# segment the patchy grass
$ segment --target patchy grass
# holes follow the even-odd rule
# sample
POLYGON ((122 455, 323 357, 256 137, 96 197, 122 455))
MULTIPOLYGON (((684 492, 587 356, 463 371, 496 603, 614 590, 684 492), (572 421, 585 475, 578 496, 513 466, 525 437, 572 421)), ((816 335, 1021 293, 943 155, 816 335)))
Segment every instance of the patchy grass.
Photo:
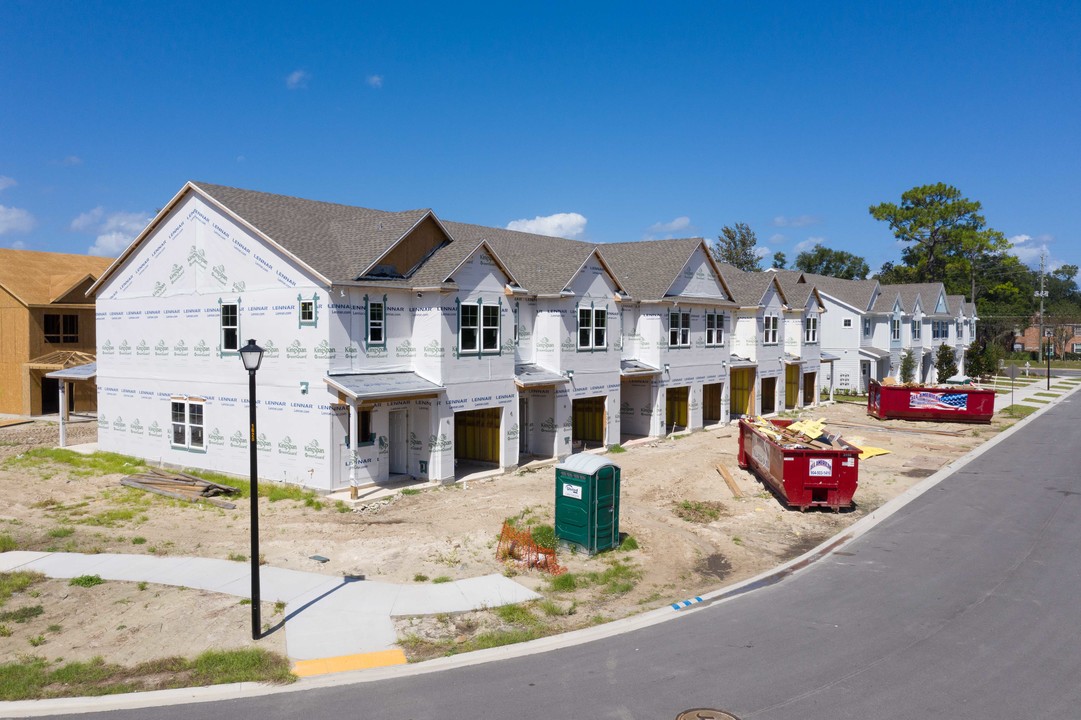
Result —
POLYGON ((567 592, 590 587, 598 587, 603 592, 609 594, 623 594, 633 589, 642 575, 642 571, 634 565, 621 560, 609 561, 608 567, 604 570, 578 573, 567 573, 549 578, 549 589, 556 592, 567 592))
POLYGON ((429 580, 429 576, 421 573, 414 574, 413 581, 416 582, 426 582, 429 580))
POLYGON ((18 545, 14 538, 8 534, 0 534, 0 552, 6 552, 16 550, 18 545))
POLYGON ((434 584, 442 584, 451 582, 452 578, 448 576, 442 575, 434 578, 430 581, 434 584))
POLYGON ((105 452, 97 452, 87 455, 60 448, 35 448, 6 460, 4 464, 5 468, 40 468, 51 464, 67 466, 72 475, 83 477, 94 475, 121 474, 132 474, 146 469, 145 463, 139 459, 115 453, 105 452))
POLYGON ((1045 405, 1050 404, 1050 400, 1044 400, 1032 397, 1026 398, 1023 402, 1039 404, 1040 405, 1045 405))
POLYGON ((400 492, 401 495, 406 496, 413 496, 421 494, 421 490, 414 488, 403 488, 400 492))
POLYGON ((636 539, 630 535, 625 535, 620 542, 618 549, 622 551, 631 551, 639 549, 639 545, 636 539))
POLYGON ((48 536, 52 538, 63 538, 74 534, 74 529, 66 526, 61 526, 48 531, 48 536))
POLYGON ((530 627, 537 625, 542 621, 524 604, 513 604, 500 606, 494 609, 494 613, 502 620, 507 623, 521 626, 530 627))
POLYGON ((12 622, 21 624, 41 615, 45 612, 42 605, 35 605, 33 606, 27 606, 10 611, 0 612, 0 623, 12 622))
POLYGON ((175 657, 152 661, 129 667, 105 663, 100 657, 86 662, 51 663, 40 657, 25 657, 16 662, 0 665, 0 701, 66 697, 97 696, 119 693, 241 682, 291 683, 296 679, 289 669, 289 661, 283 657, 258 648, 223 651, 208 651, 191 660, 175 657))
POLYGON ((627 452, 626 448, 620 445, 610 445, 607 450, 608 453, 614 454, 618 454, 627 452))
POLYGON ((105 582, 100 576, 95 574, 96 575, 83 575, 73 578, 69 581, 69 585, 87 588, 102 584, 105 582))
POLYGON ((1034 396, 1041 397, 1045 397, 1056 398, 1061 397, 1061 393, 1054 393, 1043 391, 1034 393, 1034 396))
POLYGON ((14 572, 0 574, 0 607, 2 607, 12 595, 22 592, 31 586, 45 579, 44 575, 35 572, 25 571, 18 571, 14 572))
POLYGON ((1000 413, 1007 417, 1020 419, 1028 416, 1035 412, 1038 408, 1016 404, 1005 407, 1000 413))
POLYGON ((704 524, 717 520, 725 509, 723 503, 716 501, 701 501, 683 500, 674 504, 674 511, 676 515, 685 521, 704 524))

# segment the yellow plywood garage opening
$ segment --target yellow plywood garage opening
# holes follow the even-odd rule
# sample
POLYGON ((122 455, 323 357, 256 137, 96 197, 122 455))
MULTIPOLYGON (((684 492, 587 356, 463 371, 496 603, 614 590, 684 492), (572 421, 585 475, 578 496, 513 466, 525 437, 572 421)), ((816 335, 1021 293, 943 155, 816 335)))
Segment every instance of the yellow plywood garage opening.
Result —
POLYGON ((572 401, 572 438, 576 444, 581 442, 588 446, 599 446, 604 443, 605 425, 605 396, 576 399, 572 401))
POLYGON ((688 406, 689 388, 685 387, 666 388, 666 432, 672 432, 688 428, 688 406))
POLYGON ((791 409, 796 408, 799 400, 799 384, 800 374, 798 365, 790 364, 786 365, 785 380, 785 409, 791 409))
POLYGON ((487 408, 478 410, 458 412, 454 414, 454 459, 469 460, 499 464, 500 460, 500 432, 501 408, 487 408))
POLYGON ((743 415, 755 415, 754 391, 756 368, 738 368, 731 371, 731 382, 730 411, 733 418, 743 415))

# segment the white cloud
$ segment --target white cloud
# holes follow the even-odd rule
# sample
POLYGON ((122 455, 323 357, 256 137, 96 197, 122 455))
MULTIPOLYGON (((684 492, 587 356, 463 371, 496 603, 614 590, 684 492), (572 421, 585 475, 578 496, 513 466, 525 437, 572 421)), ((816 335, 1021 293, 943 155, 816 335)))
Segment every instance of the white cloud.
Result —
POLYGON ((0 191, 1 191, 14 186, 18 184, 13 178, 6 176, 0 176, 0 191))
POLYGON ((775 244, 779 244, 785 242, 786 238, 783 234, 778 233, 773 235, 769 238, 769 242, 775 244))
POLYGON ((303 89, 307 88, 308 82, 311 76, 306 71, 298 69, 286 76, 285 81, 286 87, 291 90, 303 89))
POLYGON ((690 226, 690 218, 686 216, 680 216, 667 223, 655 223, 646 231, 651 234, 658 234, 671 233, 683 230, 690 226))
POLYGON ((821 219, 815 216, 807 215, 801 215, 796 217, 776 216, 773 220, 773 225, 779 227, 803 227, 820 223, 821 219))
POLYGON ((567 238, 575 238, 583 233, 588 219, 579 213, 557 213, 549 216, 538 216, 532 219, 520 219, 512 221, 507 224, 506 229, 543 235, 567 238))
POLYGON ((70 225, 71 229, 77 231, 85 231, 90 229, 99 223, 104 215, 104 208, 99 206, 89 211, 81 214, 74 219, 70 225))
POLYGON ((14 241, 10 243, 10 248, 18 250, 24 249, 27 247, 25 243, 21 241, 14 241))
POLYGON ((754 251, 757 257, 761 259, 768 257, 772 258, 774 251, 766 246, 756 246, 754 251))
POLYGON ((802 252, 809 251, 814 245, 823 241, 823 239, 818 237, 810 237, 805 240, 799 242, 793 247, 793 251, 798 254, 802 252))
POLYGON ((4 206, 0 204, 0 235, 15 232, 27 232, 33 229, 36 224, 35 218, 25 209, 4 206))
POLYGON ((99 206, 75 218, 71 224, 71 230, 94 233, 96 237, 94 244, 87 251, 91 255, 112 257, 117 255, 124 250, 153 217, 149 213, 129 212, 116 212, 106 215, 104 208, 99 206))
POLYGON ((1009 252, 1013 254, 1023 263, 1034 267, 1038 265, 1043 254, 1050 256, 1050 253, 1047 242, 1053 238, 1044 234, 1036 238, 1026 234, 1019 234, 1008 239, 1013 245, 1009 252))
POLYGON ((370 75, 366 78, 366 82, 370 87, 378 89, 383 87, 384 79, 382 75, 374 74, 370 75))
POLYGON ((62 160, 62 164, 69 166, 75 166, 83 164, 83 160, 79 156, 73 155, 69 155, 62 160))

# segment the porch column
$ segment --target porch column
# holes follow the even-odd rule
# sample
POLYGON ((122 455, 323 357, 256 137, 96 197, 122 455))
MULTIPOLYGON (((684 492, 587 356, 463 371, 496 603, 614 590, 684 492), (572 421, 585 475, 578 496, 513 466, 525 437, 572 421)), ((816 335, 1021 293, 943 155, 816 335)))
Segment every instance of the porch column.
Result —
POLYGON ((66 398, 67 392, 67 381, 62 379, 58 382, 59 404, 60 411, 59 416, 60 420, 59 425, 59 446, 62 448, 66 447, 66 422, 68 419, 68 415, 66 398))
POLYGON ((350 453, 349 460, 349 479, 351 499, 357 499, 358 495, 358 486, 356 476, 357 452, 357 439, 358 416, 357 400, 354 398, 348 398, 347 403, 349 410, 348 445, 350 453))

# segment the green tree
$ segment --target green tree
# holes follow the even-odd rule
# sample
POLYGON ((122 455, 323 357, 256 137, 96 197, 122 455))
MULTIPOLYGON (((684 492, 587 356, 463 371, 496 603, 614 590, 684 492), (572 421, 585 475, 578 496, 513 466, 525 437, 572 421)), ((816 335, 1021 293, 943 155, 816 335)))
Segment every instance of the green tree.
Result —
POLYGON ((943 382, 959 373, 953 347, 945 343, 938 346, 935 356, 935 365, 938 382, 943 382))
POLYGON ((943 183, 915 187, 903 193, 900 205, 886 202, 871 206, 868 211, 875 219, 887 222, 895 237, 907 244, 902 250, 902 260, 913 272, 915 282, 933 282, 946 280, 948 265, 955 272, 960 272, 968 276, 969 282, 967 288, 947 287, 948 291, 968 295, 974 302, 976 294, 976 279, 981 261, 985 256, 1008 249, 1011 244, 1001 233, 987 227, 985 218, 980 214, 981 203, 963 197, 959 189, 943 183))
POLYGON ((900 372, 900 378, 902 383, 909 384, 913 382, 915 377, 916 363, 915 357, 912 349, 907 349, 901 359, 900 372))
POLYGON ((804 272, 845 279, 856 280, 865 279, 869 271, 869 267, 864 259, 849 252, 827 248, 818 242, 810 251, 799 252, 795 261, 795 267, 804 272))
POLYGON ((719 261, 727 263, 745 271, 752 272, 761 270, 759 256, 756 250, 757 238, 754 232, 744 223, 736 223, 734 227, 724 226, 717 240, 712 249, 714 255, 719 261))
POLYGON ((784 269, 787 263, 786 255, 782 252, 779 251, 774 253, 773 257, 772 266, 775 269, 784 269))

